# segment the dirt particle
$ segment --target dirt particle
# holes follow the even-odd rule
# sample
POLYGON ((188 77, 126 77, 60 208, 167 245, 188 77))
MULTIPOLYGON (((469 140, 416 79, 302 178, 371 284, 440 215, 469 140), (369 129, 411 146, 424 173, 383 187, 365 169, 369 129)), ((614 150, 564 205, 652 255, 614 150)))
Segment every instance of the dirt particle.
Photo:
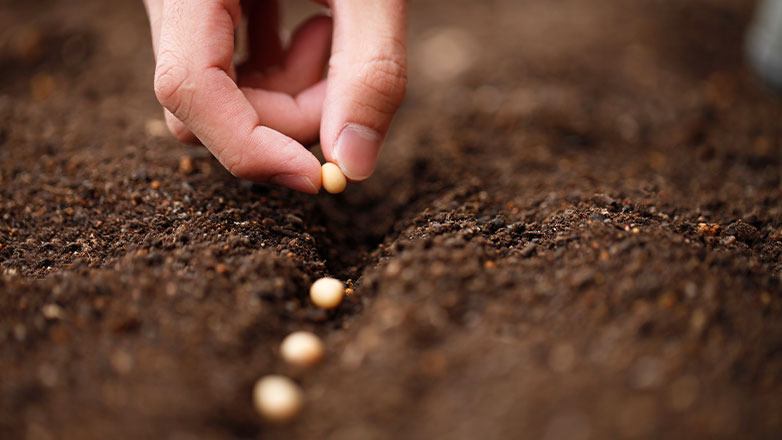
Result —
POLYGON ((64 318, 64 312, 62 308, 56 304, 47 304, 42 307, 42 313, 44 317, 51 320, 60 319, 64 318))
POLYGON ((720 225, 712 223, 699 223, 697 227, 697 232, 703 235, 708 236, 717 236, 720 230, 720 225))
POLYGON ((159 189, 161 185, 161 184, 158 180, 154 180, 150 183, 150 187, 153 189, 159 189))
POLYGON ((116 372, 122 375, 129 373, 133 366, 133 359, 127 351, 121 349, 117 349, 111 354, 110 358, 110 362, 112 366, 116 372))
POLYGON ((131 332, 139 329, 141 325, 141 322, 136 316, 132 315, 130 316, 120 317, 109 322, 108 325, 111 331, 115 333, 122 333, 131 332))
POLYGON ((654 357, 647 356, 638 360, 633 367, 630 374, 630 385, 637 389, 650 389, 659 386, 663 378, 661 368, 661 364, 660 360, 654 357))
POLYGON ((145 124, 145 131, 148 136, 160 138, 168 135, 169 131, 166 124, 163 120, 157 119, 148 119, 145 124))
POLYGON ((393 260, 387 265, 385 270, 387 275, 390 277, 395 277, 399 275, 401 273, 402 269, 402 264, 397 260, 393 260))
POLYGON ((54 79, 51 75, 45 72, 39 72, 30 79, 29 87, 32 98, 36 101, 43 101, 50 97, 54 91, 56 87, 54 79))
POLYGON ((187 156, 183 156, 179 162, 179 171, 183 174, 188 175, 194 173, 194 166, 193 162, 191 158, 187 156))
POLYGON ((216 265, 214 270, 217 274, 224 275, 229 273, 230 272, 230 268, 227 264, 221 263, 220 263, 216 265))
POLYGON ((659 308, 664 310, 668 310, 672 308, 676 303, 676 295, 672 292, 666 292, 659 297, 657 303, 659 308))
POLYGON ((419 371, 424 375, 432 377, 437 377, 443 375, 447 368, 447 359, 443 352, 432 350, 424 353, 421 356, 418 367, 419 371))
POLYGON ((44 48, 43 37, 39 29, 34 27, 26 26, 12 34, 13 38, 11 40, 11 49, 16 57, 29 61, 34 60, 42 55, 44 48))
POLYGON ((57 385, 59 381, 59 374, 57 368, 49 364, 42 364, 38 369, 38 377, 41 383, 44 387, 51 388, 57 385))
POLYGON ((725 237, 719 241, 723 245, 731 245, 735 243, 736 241, 736 237, 732 235, 725 237))
POLYGON ((757 228, 743 221, 739 220, 734 226, 735 230, 735 237, 739 240, 748 244, 752 244, 759 239, 759 232, 757 228))
POLYGON ((697 309, 692 312, 690 319, 690 327, 693 332, 699 335, 705 327, 707 322, 708 318, 707 314, 701 309, 697 309))
POLYGON ((673 411, 680 412, 686 411, 688 409, 694 404, 697 399, 699 391, 699 383, 697 378, 688 375, 675 379, 669 387, 667 399, 668 405, 673 411))
POLYGON ((65 327, 61 325, 55 325, 50 329, 49 334, 50 339, 56 344, 62 345, 68 343, 71 339, 71 335, 69 331, 65 327))
POLYGON ((525 258, 530 257, 536 250, 537 246, 535 243, 529 242, 524 246, 520 252, 520 255, 525 258))

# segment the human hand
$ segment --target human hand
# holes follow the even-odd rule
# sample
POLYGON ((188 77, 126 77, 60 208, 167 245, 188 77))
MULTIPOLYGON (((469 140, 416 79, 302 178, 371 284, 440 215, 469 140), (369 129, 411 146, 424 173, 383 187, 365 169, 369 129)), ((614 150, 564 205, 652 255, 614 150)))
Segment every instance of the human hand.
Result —
POLYGON ((332 8, 333 18, 318 15, 306 21, 295 31, 287 49, 280 42, 277 0, 260 0, 244 2, 237 0, 143 0, 150 20, 156 64, 154 87, 157 98, 164 107, 168 127, 177 138, 184 141, 200 140, 233 175, 248 180, 277 183, 303 192, 316 193, 321 185, 321 164, 302 144, 316 141, 319 133, 325 160, 338 164, 350 181, 362 181, 372 173, 382 143, 406 91, 406 24, 407 0, 315 0, 332 8), (248 19, 249 58, 242 65, 234 66, 234 34, 243 13, 248 19), (324 81, 321 76, 328 61, 328 76, 324 81))

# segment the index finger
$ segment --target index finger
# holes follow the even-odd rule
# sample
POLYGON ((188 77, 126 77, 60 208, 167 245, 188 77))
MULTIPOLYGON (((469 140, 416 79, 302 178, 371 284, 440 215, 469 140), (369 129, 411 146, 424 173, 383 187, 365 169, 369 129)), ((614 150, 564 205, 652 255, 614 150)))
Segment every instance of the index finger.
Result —
POLYGON ((239 0, 166 0, 164 3, 155 77, 155 92, 159 102, 184 123, 231 173, 238 177, 256 181, 271 181, 300 191, 316 193, 320 186, 320 165, 318 160, 303 146, 291 138, 260 124, 258 115, 229 74, 233 55, 234 31, 241 15, 239 0))

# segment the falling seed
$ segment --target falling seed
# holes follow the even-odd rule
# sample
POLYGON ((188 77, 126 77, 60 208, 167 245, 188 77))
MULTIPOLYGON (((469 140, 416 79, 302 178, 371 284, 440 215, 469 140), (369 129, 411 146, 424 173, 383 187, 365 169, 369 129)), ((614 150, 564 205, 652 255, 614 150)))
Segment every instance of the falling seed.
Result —
POLYGON ((326 163, 322 165, 322 183, 325 190, 330 193, 333 194, 341 193, 346 188, 346 178, 338 166, 332 163, 326 163))
POLYGON ((312 367, 316 365, 323 359, 324 353, 324 347, 322 341, 315 334, 304 331, 297 331, 287 336, 283 341, 280 348, 280 352, 283 359, 288 363, 294 366, 301 367, 312 367))
POLYGON ((260 415, 270 422, 275 423, 285 423, 294 419, 299 413, 303 405, 303 394, 299 386, 294 382, 286 377, 278 375, 269 375, 260 379, 255 385, 253 391, 253 401, 256 409, 260 415))
POLYGON ((337 307, 341 303, 345 290, 343 283, 333 278, 322 278, 313 283, 310 289, 310 295, 311 299, 316 306, 325 309, 332 309, 337 307))

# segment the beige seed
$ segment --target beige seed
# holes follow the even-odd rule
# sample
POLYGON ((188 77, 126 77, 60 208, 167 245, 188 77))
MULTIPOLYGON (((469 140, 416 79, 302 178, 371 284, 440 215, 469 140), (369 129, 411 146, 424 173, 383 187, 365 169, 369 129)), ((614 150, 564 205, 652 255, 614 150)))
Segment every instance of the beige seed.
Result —
POLYGON ((262 378, 255 384, 253 392, 253 401, 256 409, 260 415, 270 422, 275 423, 285 423, 294 419, 299 413, 303 405, 303 394, 299 386, 294 382, 288 378, 280 375, 269 375, 262 378))
POLYGON ((338 166, 333 163, 326 163, 322 165, 322 184, 324 189, 331 194, 335 194, 343 192, 346 186, 346 178, 338 166))
POLYGON ((315 334, 304 331, 297 331, 287 336, 283 341, 280 348, 280 352, 284 360, 291 365, 299 367, 311 367, 317 365, 322 359, 324 355, 324 347, 322 341, 315 334))
POLYGON ((322 278, 313 283, 310 289, 310 295, 311 299, 316 306, 325 309, 332 309, 337 307, 341 303, 345 290, 343 283, 333 278, 322 278))

